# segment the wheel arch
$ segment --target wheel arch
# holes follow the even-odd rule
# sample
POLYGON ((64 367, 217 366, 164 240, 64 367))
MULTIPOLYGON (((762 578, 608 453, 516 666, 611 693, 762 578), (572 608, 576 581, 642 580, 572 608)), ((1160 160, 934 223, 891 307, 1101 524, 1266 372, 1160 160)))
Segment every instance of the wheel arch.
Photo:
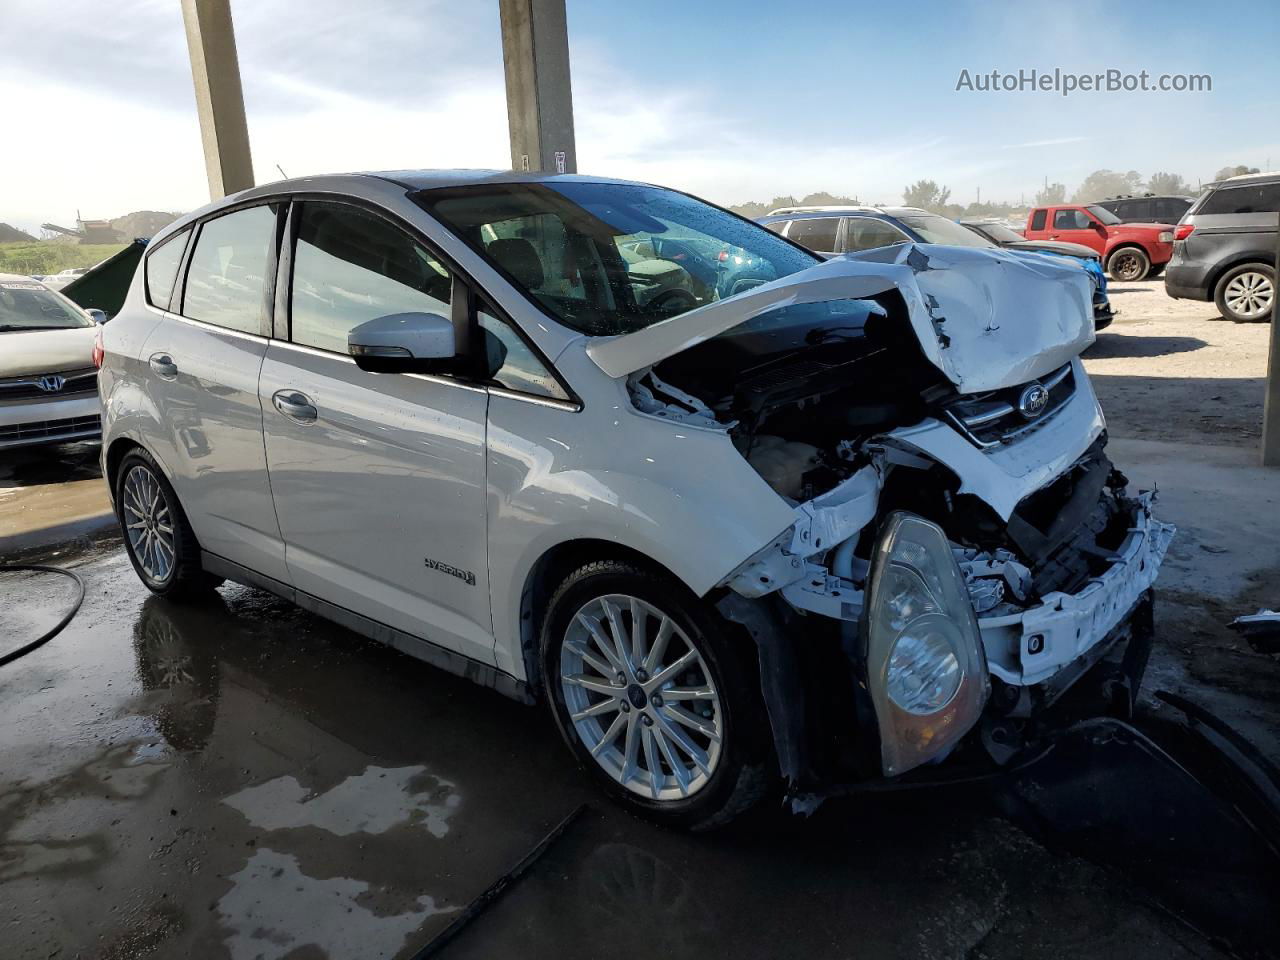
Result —
POLYGON ((1226 274, 1240 267, 1252 265, 1266 267, 1275 272, 1275 262, 1274 257, 1270 260, 1255 252, 1242 252, 1214 267, 1207 280, 1207 290, 1211 299, 1215 297, 1218 285, 1226 274))
POLYGON ((520 649, 529 690, 538 699, 542 699, 545 693, 539 654, 540 633, 550 600, 556 589, 571 572, 588 563, 603 560, 620 560, 650 569, 680 583, 684 583, 672 570, 639 550, 618 542, 594 538, 579 538, 559 542, 544 551, 532 565, 525 578, 520 599, 519 632, 520 649))

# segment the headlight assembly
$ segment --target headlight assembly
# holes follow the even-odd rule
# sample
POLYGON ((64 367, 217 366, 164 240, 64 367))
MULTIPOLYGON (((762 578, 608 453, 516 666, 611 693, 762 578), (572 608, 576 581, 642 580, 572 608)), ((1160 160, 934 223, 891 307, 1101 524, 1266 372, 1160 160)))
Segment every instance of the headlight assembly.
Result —
POLYGON ((898 512, 890 517, 874 555, 865 608, 869 690, 880 728, 882 769, 887 776, 896 776, 946 753, 978 720, 990 688, 982 642, 969 595, 943 530, 920 517, 898 512))

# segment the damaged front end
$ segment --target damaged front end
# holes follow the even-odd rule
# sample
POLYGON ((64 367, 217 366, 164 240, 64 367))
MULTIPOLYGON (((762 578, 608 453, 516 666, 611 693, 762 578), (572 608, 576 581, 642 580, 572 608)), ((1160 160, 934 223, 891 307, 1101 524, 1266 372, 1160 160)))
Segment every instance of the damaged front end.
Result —
POLYGON ((762 684, 780 767, 794 798, 820 796, 840 782, 930 778, 929 766, 960 752, 983 764, 1009 763, 1033 743, 1087 673, 1105 698, 1086 709, 1130 709, 1150 642, 1150 590, 1174 531, 1151 515, 1152 494, 1129 495, 1126 480, 1106 458, 1104 421, 1078 355, 1092 340, 1090 292, 1082 272, 989 251, 901 246, 834 261, 588 351, 607 373, 626 378, 633 405, 648 416, 727 432, 751 468, 792 505, 794 523, 723 578, 715 597, 721 614, 746 628, 758 645, 762 684))

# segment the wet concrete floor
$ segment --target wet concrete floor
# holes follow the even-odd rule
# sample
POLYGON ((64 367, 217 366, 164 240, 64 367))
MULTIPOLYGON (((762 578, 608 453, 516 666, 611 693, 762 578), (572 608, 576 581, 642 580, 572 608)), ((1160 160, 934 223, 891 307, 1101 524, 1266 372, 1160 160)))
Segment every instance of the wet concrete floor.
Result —
MULTIPOLYGON (((767 815, 715 836, 691 836, 660 830, 622 813, 598 796, 571 760, 548 717, 352 634, 260 591, 227 584, 207 604, 176 606, 147 594, 102 518, 105 501, 93 444, 7 458, 0 468, 0 561, 47 562, 76 569, 88 584, 83 610, 52 643, 0 670, 0 959, 53 957, 334 958, 412 957, 580 802, 591 806, 518 883, 439 954, 444 957, 882 957, 1218 957, 1221 943, 1195 930, 1125 871, 1048 848, 999 815, 995 798, 982 789, 831 802, 809 820, 767 815)), ((1182 527, 1163 580, 1152 680, 1208 702, 1274 754, 1280 665, 1240 649, 1224 621, 1270 596, 1280 522, 1255 512, 1260 482, 1247 464, 1206 459, 1193 469, 1161 444, 1116 443, 1139 485, 1158 473, 1168 494, 1162 511, 1182 527)), ((0 573, 0 652, 52 624, 74 595, 67 582, 49 575, 0 573)))
MULTIPOLYGON (((1091 956, 1182 958, 1220 956, 1210 943, 1168 915, 1114 871, 1047 850, 998 816, 982 793, 834 802, 809 820, 764 818, 722 835, 688 836, 657 829, 623 814, 593 794, 541 710, 521 706, 365 640, 258 591, 228 584, 211 603, 180 607, 147 595, 117 545, 109 541, 58 562, 80 571, 88 586, 84 609, 56 640, 0 672, 0 956, 126 957, 335 958, 410 957, 581 801, 592 805, 520 883, 442 952, 445 957, 864 956, 966 957, 1091 956)), ((0 574, 0 634, 29 633, 55 617, 72 592, 48 575, 0 574)))

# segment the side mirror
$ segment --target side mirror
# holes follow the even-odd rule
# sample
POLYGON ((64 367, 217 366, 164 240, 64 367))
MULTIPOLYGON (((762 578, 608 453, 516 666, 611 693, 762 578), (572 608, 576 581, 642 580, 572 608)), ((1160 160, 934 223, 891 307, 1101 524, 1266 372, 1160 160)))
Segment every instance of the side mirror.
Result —
POLYGON ((418 312, 406 312, 378 317, 355 327, 348 333, 348 351, 360 369, 372 372, 395 373, 438 373, 448 371, 456 354, 454 329, 451 320, 437 314, 418 312))
POLYGON ((105 324, 109 318, 105 311, 98 308, 86 308, 85 311, 96 325, 100 325, 105 324))

